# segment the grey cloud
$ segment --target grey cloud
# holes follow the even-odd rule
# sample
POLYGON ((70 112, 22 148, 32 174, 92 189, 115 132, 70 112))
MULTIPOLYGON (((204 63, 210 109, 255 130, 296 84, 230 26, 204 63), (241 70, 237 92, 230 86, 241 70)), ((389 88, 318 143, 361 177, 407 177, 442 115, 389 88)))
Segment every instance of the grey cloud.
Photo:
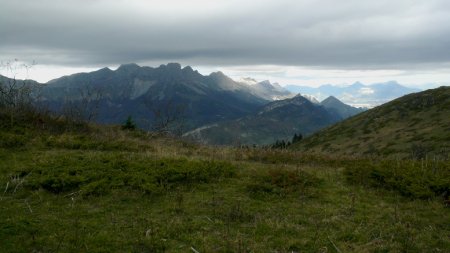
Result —
MULTIPOLYGON (((41 64, 56 64, 72 66, 100 65, 112 65, 126 62, 165 61, 184 61, 192 64, 215 65, 275 64, 348 68, 375 68, 398 67, 409 68, 422 64, 430 67, 450 63, 450 3, 446 0, 414 1, 410 0, 387 1, 351 0, 342 1, 330 0, 305 0, 293 1, 287 0, 267 1, 231 1, 222 8, 204 8, 207 1, 193 1, 189 8, 182 10, 168 6, 161 8, 157 5, 163 1, 141 1, 153 4, 157 10, 133 8, 129 7, 130 2, 135 3, 139 1, 98 1, 0 0, 0 35, 0 57, 35 60, 41 64)), ((187 2, 171 0, 170 5, 187 2)))

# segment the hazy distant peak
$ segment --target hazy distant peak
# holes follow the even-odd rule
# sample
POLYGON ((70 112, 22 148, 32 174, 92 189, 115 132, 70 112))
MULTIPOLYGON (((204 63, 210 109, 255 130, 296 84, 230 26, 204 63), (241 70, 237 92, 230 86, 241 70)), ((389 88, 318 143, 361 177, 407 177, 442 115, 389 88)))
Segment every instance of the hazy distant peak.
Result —
POLYGON ((266 85, 272 85, 270 81, 268 80, 264 80, 258 83, 261 83, 259 84, 266 85))
POLYGON ((265 80, 263 81, 262 81, 256 84, 257 86, 265 88, 266 89, 268 89, 275 90, 280 88, 274 86, 269 80, 265 80))
POLYGON ((241 84, 234 81, 229 77, 224 74, 223 72, 219 71, 215 72, 214 72, 209 75, 209 78, 215 82, 216 82, 216 87, 222 90, 234 91, 242 89, 244 86, 241 84))
POLYGON ((290 105, 301 106, 305 104, 311 104, 311 102, 307 99, 299 94, 292 98, 281 100, 275 101, 268 104, 263 107, 258 113, 259 115, 275 110, 275 109, 290 105))
POLYGON ((360 108, 356 108, 346 104, 341 101, 335 97, 333 96, 329 96, 320 103, 323 106, 332 112, 336 113, 337 114, 343 119, 350 117, 364 111, 364 109, 360 108))
POLYGON ((110 73, 108 72, 113 72, 110 68, 106 67, 102 68, 94 72, 105 72, 110 73))
POLYGON ((396 80, 391 80, 385 83, 389 84, 400 85, 396 80))
POLYGON ((167 68, 173 70, 171 69, 176 70, 181 70, 181 64, 177 63, 168 63, 166 66, 167 68))
POLYGON ((356 88, 361 88, 365 86, 364 84, 358 81, 356 82, 355 83, 351 85, 351 87, 356 88))
POLYGON ((219 71, 215 72, 213 72, 208 76, 214 77, 221 78, 225 77, 228 78, 223 72, 219 71))
POLYGON ((282 88, 282 86, 277 82, 273 83, 272 82, 272 86, 276 87, 277 88, 282 88))
POLYGON ((305 100, 309 101, 309 99, 304 96, 300 94, 298 94, 292 98, 291 101, 305 101, 305 100))
POLYGON ((332 102, 338 102, 342 103, 342 101, 341 101, 334 96, 330 96, 328 97, 321 102, 323 105, 323 103, 332 102))
POLYGON ((121 64, 117 70, 118 71, 126 71, 135 70, 140 68, 140 66, 135 63, 129 63, 127 64, 121 64))
POLYGON ((315 97, 311 95, 298 93, 295 97, 301 97, 308 100, 309 101, 315 104, 320 104, 320 103, 315 97))
POLYGON ((333 85, 327 84, 316 87, 289 85, 284 87, 292 92, 312 95, 322 100, 326 99, 329 96, 333 95, 345 104, 352 105, 358 107, 366 107, 370 108, 387 102, 394 99, 413 92, 417 92, 420 90, 417 89, 406 87, 400 84, 396 81, 390 81, 386 82, 374 83, 366 85, 360 82, 356 82, 350 85, 341 86, 339 85, 333 85))
POLYGON ((393 80, 383 83, 378 83, 373 85, 383 86, 396 87, 401 87, 401 86, 397 81, 393 80))
POLYGON ((197 70, 194 70, 191 66, 187 66, 182 69, 181 68, 182 75, 183 75, 187 78, 197 79, 200 78, 200 79, 204 77, 204 76, 200 74, 197 70))
POLYGON ((238 80, 239 83, 243 83, 249 85, 256 85, 258 83, 257 80, 254 79, 250 77, 243 77, 238 80))
POLYGON ((182 70, 186 72, 194 72, 194 71, 191 66, 187 66, 182 69, 182 70))

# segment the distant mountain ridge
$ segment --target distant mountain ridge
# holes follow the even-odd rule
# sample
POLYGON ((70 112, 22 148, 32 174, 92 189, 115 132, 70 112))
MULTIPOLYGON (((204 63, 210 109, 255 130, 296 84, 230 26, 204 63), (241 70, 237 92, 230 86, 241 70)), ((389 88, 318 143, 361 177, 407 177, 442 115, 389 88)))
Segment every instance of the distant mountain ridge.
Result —
POLYGON ((390 81, 383 83, 378 83, 367 85, 357 82, 351 85, 345 86, 338 86, 327 84, 316 88, 305 86, 289 85, 285 86, 286 89, 292 92, 312 95, 320 100, 327 98, 325 97, 333 96, 347 104, 358 107, 372 107, 377 106, 402 96, 408 94, 421 91, 420 90, 403 86, 395 81, 390 81))
POLYGON ((210 123, 240 117, 254 111, 262 105, 270 101, 263 97, 259 96, 251 86, 236 82, 219 71, 206 76, 202 75, 188 66, 183 68, 177 63, 170 63, 156 68, 142 67, 136 64, 124 64, 114 71, 107 68, 88 73, 81 73, 63 77, 49 81, 44 87, 43 92, 45 98, 53 108, 61 107, 65 99, 81 99, 80 90, 97 90, 102 93, 102 99, 98 121, 102 123, 121 123, 130 115, 139 121, 141 127, 145 127, 145 121, 152 121, 152 110, 154 107, 163 109, 169 104, 183 107, 186 130, 210 123), (147 108, 149 103, 153 108, 147 108))
POLYGON ((356 108, 346 104, 342 102, 335 97, 333 96, 329 96, 329 97, 322 101, 320 104, 329 110, 333 111, 337 114, 343 119, 353 116, 366 110, 362 108, 356 108))
POLYGON ((242 84, 250 86, 254 95, 261 97, 270 101, 275 100, 279 100, 293 97, 295 94, 289 91, 281 86, 277 83, 272 83, 268 80, 266 80, 259 82, 252 78, 248 77, 244 78, 242 78, 237 81, 238 82, 242 84))
POLYGON ((274 143, 277 140, 290 140, 294 134, 310 135, 320 129, 360 112, 361 109, 354 108, 344 104, 338 100, 333 103, 327 103, 326 107, 318 103, 314 103, 301 95, 297 95, 289 99, 274 101, 262 106, 257 112, 238 119, 221 122, 195 129, 185 134, 185 136, 207 144, 222 145, 266 145, 274 143))
POLYGON ((122 124, 130 115, 140 128, 154 129, 155 124, 176 119, 179 133, 203 133, 217 131, 210 136, 223 136, 208 143, 214 144, 235 144, 239 142, 250 144, 267 144, 278 139, 290 139, 295 133, 310 134, 326 126, 360 112, 360 110, 344 104, 338 100, 329 98, 321 104, 315 97, 308 95, 296 95, 277 84, 267 80, 259 82, 251 78, 245 78, 238 81, 234 81, 221 72, 214 72, 205 76, 187 66, 182 68, 179 63, 171 63, 154 68, 141 66, 133 63, 120 65, 116 70, 104 68, 88 73, 79 73, 58 78, 39 85, 39 102, 47 105, 49 109, 68 117, 90 118, 100 123, 113 124, 122 124))

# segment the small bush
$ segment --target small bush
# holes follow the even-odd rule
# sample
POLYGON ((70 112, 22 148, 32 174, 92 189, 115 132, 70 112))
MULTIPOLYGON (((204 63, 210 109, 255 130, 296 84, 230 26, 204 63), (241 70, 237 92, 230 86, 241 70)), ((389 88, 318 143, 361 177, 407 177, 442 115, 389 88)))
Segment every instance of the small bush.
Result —
POLYGON ((5 148, 16 148, 25 146, 28 140, 27 139, 25 135, 16 134, 3 132, 0 132, 0 147, 5 148))
POLYGON ((315 176, 301 170, 273 169, 271 169, 265 174, 257 178, 254 182, 247 185, 247 191, 251 194, 256 196, 259 195, 275 194, 276 195, 283 196, 287 195, 291 193, 298 192, 302 194, 306 194, 309 190, 311 188, 318 186, 321 182, 321 180, 315 176))
POLYGON ((450 193, 450 166, 445 162, 417 161, 384 161, 379 163, 367 161, 360 161, 346 167, 345 172, 347 181, 354 184, 359 184, 372 187, 378 187, 396 191, 404 195, 412 198, 427 199, 437 196, 442 196, 448 200, 450 193))
POLYGON ((82 187, 81 186, 81 191, 84 196, 99 196, 107 193, 110 191, 111 187, 110 183, 105 179, 100 179, 102 180, 94 181, 92 182, 87 184, 82 187))
POLYGON ((78 176, 70 176, 66 175, 62 174, 64 175, 54 175, 43 178, 39 183, 42 188, 50 192, 55 193, 59 193, 71 191, 76 189, 84 182, 83 178, 82 178, 78 176))

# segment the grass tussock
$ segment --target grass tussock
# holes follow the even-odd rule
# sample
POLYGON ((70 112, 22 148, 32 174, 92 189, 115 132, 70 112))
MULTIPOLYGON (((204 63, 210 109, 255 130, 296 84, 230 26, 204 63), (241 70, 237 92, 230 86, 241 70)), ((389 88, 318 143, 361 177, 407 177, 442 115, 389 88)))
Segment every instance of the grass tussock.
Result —
POLYGON ((315 188, 321 183, 321 179, 309 173, 302 170, 296 169, 287 169, 273 168, 264 173, 257 176, 254 181, 247 186, 247 190, 251 195, 256 197, 261 196, 273 195, 281 197, 294 193, 299 193, 304 196, 305 196, 310 194, 310 190, 315 188))
POLYGON ((450 167, 448 161, 430 161, 426 160, 418 161, 413 160, 405 161, 386 160, 379 162, 368 161, 354 164, 347 166, 345 173, 347 180, 351 183, 375 187, 379 187, 396 191, 403 195, 411 198, 430 199, 436 197, 443 197, 444 201, 448 202, 450 197, 450 167))

